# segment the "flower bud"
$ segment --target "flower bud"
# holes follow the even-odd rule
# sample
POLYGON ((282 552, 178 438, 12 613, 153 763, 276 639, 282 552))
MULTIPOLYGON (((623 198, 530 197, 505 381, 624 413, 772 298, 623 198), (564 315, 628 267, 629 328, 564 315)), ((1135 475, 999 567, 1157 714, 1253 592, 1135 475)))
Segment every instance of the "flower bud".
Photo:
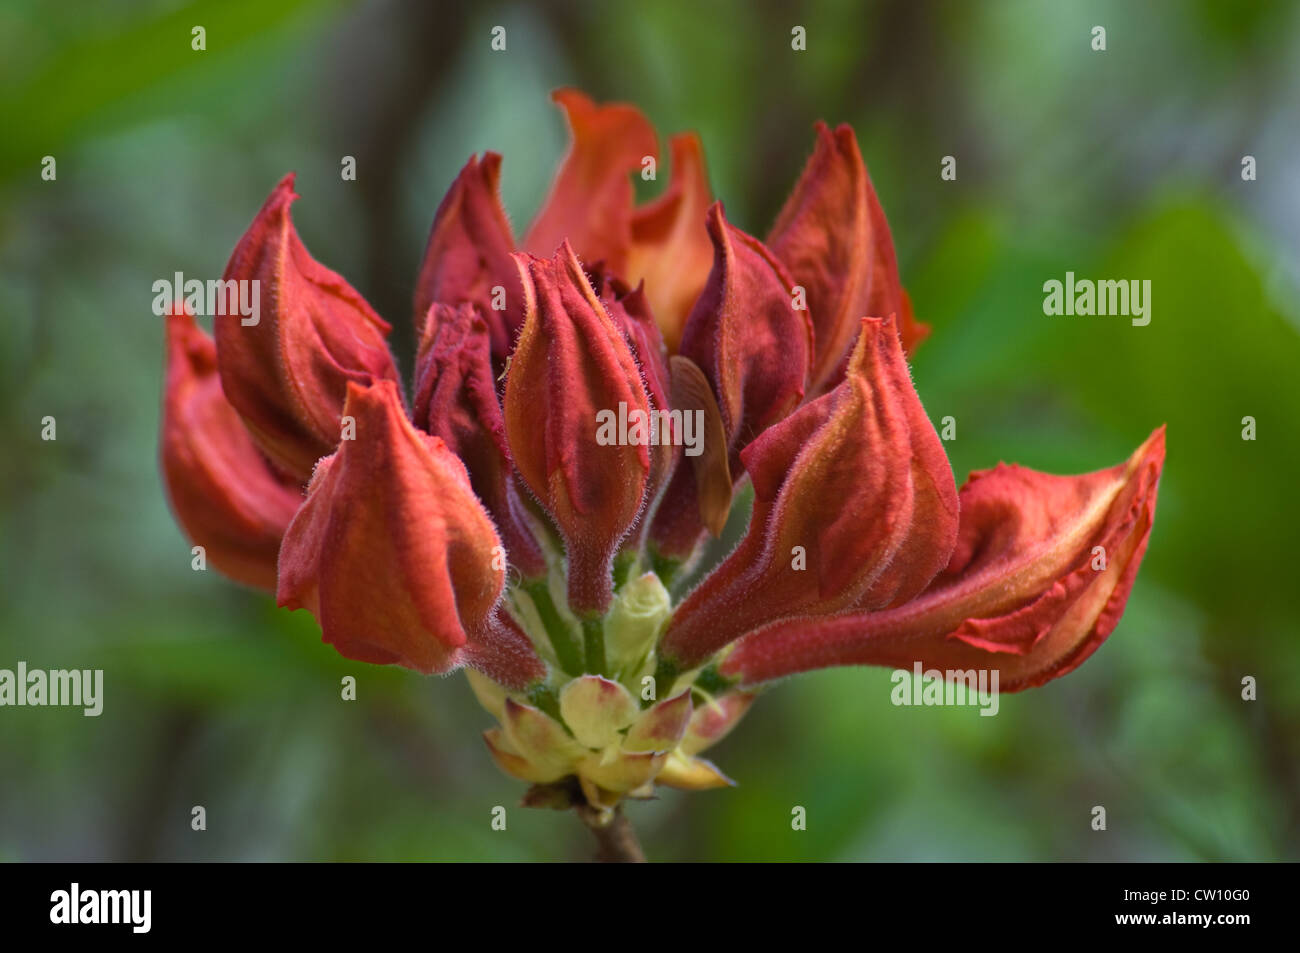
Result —
MULTIPOLYGON (((656 414, 650 446, 651 467, 646 490, 646 512, 652 512, 682 456, 683 420, 672 418, 673 404, 670 396, 671 382, 667 351, 660 331, 650 311, 643 284, 633 290, 617 279, 602 278, 600 298, 611 318, 622 333, 640 369, 650 408, 656 414)), ((649 521, 643 519, 623 543, 623 550, 639 549, 649 521)))
MULTIPOLYGON (((790 276, 762 243, 726 222, 721 203, 715 203, 708 212, 708 232, 714 247, 714 262, 707 284, 690 315, 682 337, 681 355, 696 364, 710 385, 725 434, 727 472, 734 482, 745 472, 739 452, 766 429, 786 417, 802 401, 813 351, 813 333, 807 310, 796 309, 790 276)), ((706 522, 718 531, 730 504, 729 497, 702 514, 699 492, 701 459, 691 466, 678 468, 667 490, 664 507, 651 526, 650 535, 658 552, 683 561, 692 551, 706 522)), ((706 448, 705 458, 721 468, 721 457, 714 448, 706 448)))
POLYGON ((1072 671, 1100 646, 1120 619, 1148 541, 1165 453, 1165 434, 1162 426, 1125 462, 1106 470, 1073 477, 1055 476, 1013 465, 975 473, 960 492, 961 520, 956 546, 946 569, 913 601, 878 612, 857 613, 833 619, 792 621, 756 632, 742 640, 724 662, 723 673, 753 683, 824 666, 866 664, 910 668, 916 663, 943 670, 996 670, 1001 692, 1031 688, 1072 671))
POLYGON ((550 261, 527 255, 518 256, 525 291, 526 319, 508 369, 504 407, 506 433, 518 472, 554 521, 565 541, 570 605, 579 616, 603 615, 612 597, 612 558, 641 510, 651 466, 648 446, 611 437, 609 421, 638 413, 648 418, 649 404, 638 367, 624 337, 595 294, 567 241, 550 261))
POLYGON ((399 380, 385 341, 390 328, 341 276, 314 261, 299 238, 290 217, 294 177, 291 173, 276 187, 233 252, 222 280, 257 282, 259 307, 256 321, 236 313, 220 314, 213 318, 222 388, 262 451, 287 473, 305 483, 317 459, 333 452, 341 437, 340 414, 349 382, 367 386, 379 380, 399 380))
POLYGON ((399 664, 425 673, 446 672, 468 662, 509 687, 520 689, 545 676, 545 668, 516 627, 497 611, 504 584, 504 552, 490 519, 474 495, 465 468, 442 440, 417 430, 407 420, 395 384, 382 382, 368 388, 350 385, 344 411, 357 421, 356 440, 344 440, 334 455, 320 462, 303 506, 288 529, 280 553, 278 603, 287 608, 308 608, 322 627, 323 638, 345 656, 362 661, 399 664))
POLYGON ((274 592, 276 582, 276 563, 282 536, 303 500, 300 486, 276 473, 258 450, 233 407, 225 400, 217 370, 215 342, 197 326, 193 317, 179 307, 167 317, 167 361, 160 450, 164 480, 175 516, 192 542, 204 548, 206 557, 218 570, 240 582, 274 592))
POLYGON ((844 366, 861 318, 897 315, 905 350, 910 351, 928 332, 928 327, 915 324, 901 287, 891 235, 850 126, 842 124, 832 132, 825 123, 818 122, 816 148, 777 219, 767 244, 789 270, 794 282, 806 289, 817 344, 811 375, 812 393, 823 393, 842 379, 844 366))
POLYGON ((947 458, 910 382, 894 322, 866 318, 844 382, 761 435, 741 455, 753 481, 755 500, 748 532, 736 550, 681 604, 662 642, 662 653, 682 669, 693 668, 723 646, 752 630, 788 617, 828 615, 859 605, 884 606, 918 593, 949 560, 957 528, 957 496, 947 458))
POLYGON ((465 465, 474 491, 493 519, 505 545, 509 560, 529 581, 546 575, 546 560, 534 537, 516 484, 491 360, 489 330, 480 310, 468 303, 457 308, 435 303, 423 330, 417 361, 414 421, 431 435, 442 438, 465 465))
POLYGON ((468 303, 478 305, 490 333, 491 353, 498 362, 505 361, 523 319, 523 293, 512 255, 515 250, 514 237, 499 198, 501 155, 487 151, 481 160, 472 156, 443 199, 435 215, 418 278, 415 299, 416 332, 421 332, 430 307, 436 302, 452 306, 468 303), (497 304, 504 304, 504 310, 497 310, 497 304))

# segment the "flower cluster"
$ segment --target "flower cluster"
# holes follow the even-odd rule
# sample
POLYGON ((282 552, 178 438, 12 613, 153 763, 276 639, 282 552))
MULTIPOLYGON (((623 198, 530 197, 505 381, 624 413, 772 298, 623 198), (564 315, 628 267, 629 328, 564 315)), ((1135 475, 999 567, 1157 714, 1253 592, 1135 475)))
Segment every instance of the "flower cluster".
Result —
POLYGON ((850 128, 817 126, 814 152, 765 241, 737 228, 711 196, 699 138, 689 133, 671 139, 671 181, 659 199, 638 206, 629 176, 658 154, 657 134, 637 109, 558 91, 573 141, 539 216, 518 244, 498 198, 499 155, 470 158, 437 209, 414 295, 419 358, 409 397, 385 342, 390 328, 343 278, 312 259, 291 222, 292 175, 277 186, 230 257, 223 279, 261 282, 263 314, 256 323, 218 314, 210 338, 182 306, 169 315, 162 445, 164 479, 179 523, 219 570, 316 616, 325 639, 346 657, 439 674, 466 667, 478 697, 500 723, 485 739, 502 769, 533 784, 527 801, 611 807, 660 783, 695 789, 730 783, 700 752, 735 726, 763 683, 800 671, 850 663, 998 671, 1003 691, 1037 686, 1080 665, 1117 625, 1148 541, 1164 453, 1163 427, 1117 467, 1069 478, 1006 465, 974 474, 959 492, 942 445, 912 386, 906 355, 926 336, 900 284, 889 230, 850 128), (671 430, 686 412, 702 422, 702 453, 685 456, 679 440, 598 441, 598 420, 616 410, 660 414, 671 430), (752 485, 753 509, 741 543, 679 600, 673 596, 726 522, 742 484, 752 485))

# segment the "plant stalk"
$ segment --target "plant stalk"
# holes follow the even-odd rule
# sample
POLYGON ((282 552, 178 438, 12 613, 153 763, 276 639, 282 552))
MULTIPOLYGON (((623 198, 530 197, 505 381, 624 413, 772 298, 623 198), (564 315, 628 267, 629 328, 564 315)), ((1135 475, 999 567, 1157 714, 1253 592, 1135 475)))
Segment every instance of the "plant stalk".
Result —
POLYGON ((579 817, 593 834, 597 842, 597 850, 594 861, 604 863, 645 863, 646 859, 634 829, 620 806, 611 811, 593 808, 587 805, 580 805, 575 809, 579 817))

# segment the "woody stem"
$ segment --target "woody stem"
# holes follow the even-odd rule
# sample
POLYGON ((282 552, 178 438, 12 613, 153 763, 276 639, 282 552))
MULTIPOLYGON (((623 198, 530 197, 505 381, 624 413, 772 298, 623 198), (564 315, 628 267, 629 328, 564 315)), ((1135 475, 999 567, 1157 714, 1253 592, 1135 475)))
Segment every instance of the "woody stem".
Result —
POLYGON ((576 808, 577 815, 597 839, 596 862, 645 863, 646 859, 634 829, 620 806, 612 811, 595 809, 587 805, 581 805, 576 808))

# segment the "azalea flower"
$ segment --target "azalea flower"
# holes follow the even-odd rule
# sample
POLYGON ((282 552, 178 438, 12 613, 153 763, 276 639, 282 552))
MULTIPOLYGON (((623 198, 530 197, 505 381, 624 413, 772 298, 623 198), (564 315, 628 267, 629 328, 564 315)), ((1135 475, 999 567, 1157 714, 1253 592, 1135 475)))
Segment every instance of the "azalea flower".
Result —
POLYGON ((1165 449, 1160 427, 1122 464, 1077 477, 1003 465, 973 474, 959 492, 940 440, 913 387, 906 357, 926 336, 900 283, 890 233, 850 127, 817 125, 814 152, 765 241, 740 229, 712 197, 699 138, 687 133, 670 140, 672 178, 659 199, 637 206, 630 176, 659 154, 656 131, 632 105, 599 105, 575 90, 557 91, 573 141, 538 217, 518 242, 499 201, 500 155, 472 156, 437 209, 414 293, 419 358, 409 398, 386 344, 389 326, 342 277, 313 260, 292 224, 293 175, 278 184, 231 255, 223 279, 261 282, 263 314, 256 324, 218 314, 210 338, 183 307, 169 315, 162 445, 164 479, 179 523, 217 569, 317 618, 325 641, 349 658, 438 674, 464 668, 479 699, 498 722, 484 737, 503 770, 531 784, 524 803, 579 808, 599 831, 625 797, 649 797, 657 783, 695 790, 732 783, 702 752, 730 731, 769 681, 820 667, 863 664, 997 672, 1002 692, 1038 686, 1079 666, 1117 626, 1148 541, 1165 449), (687 592, 710 540, 719 536, 744 483, 752 486, 752 511, 741 543, 687 592), (662 416, 660 439, 597 440, 600 418, 613 412, 662 416), (681 428, 688 419, 701 427, 700 455, 682 453, 681 428))

